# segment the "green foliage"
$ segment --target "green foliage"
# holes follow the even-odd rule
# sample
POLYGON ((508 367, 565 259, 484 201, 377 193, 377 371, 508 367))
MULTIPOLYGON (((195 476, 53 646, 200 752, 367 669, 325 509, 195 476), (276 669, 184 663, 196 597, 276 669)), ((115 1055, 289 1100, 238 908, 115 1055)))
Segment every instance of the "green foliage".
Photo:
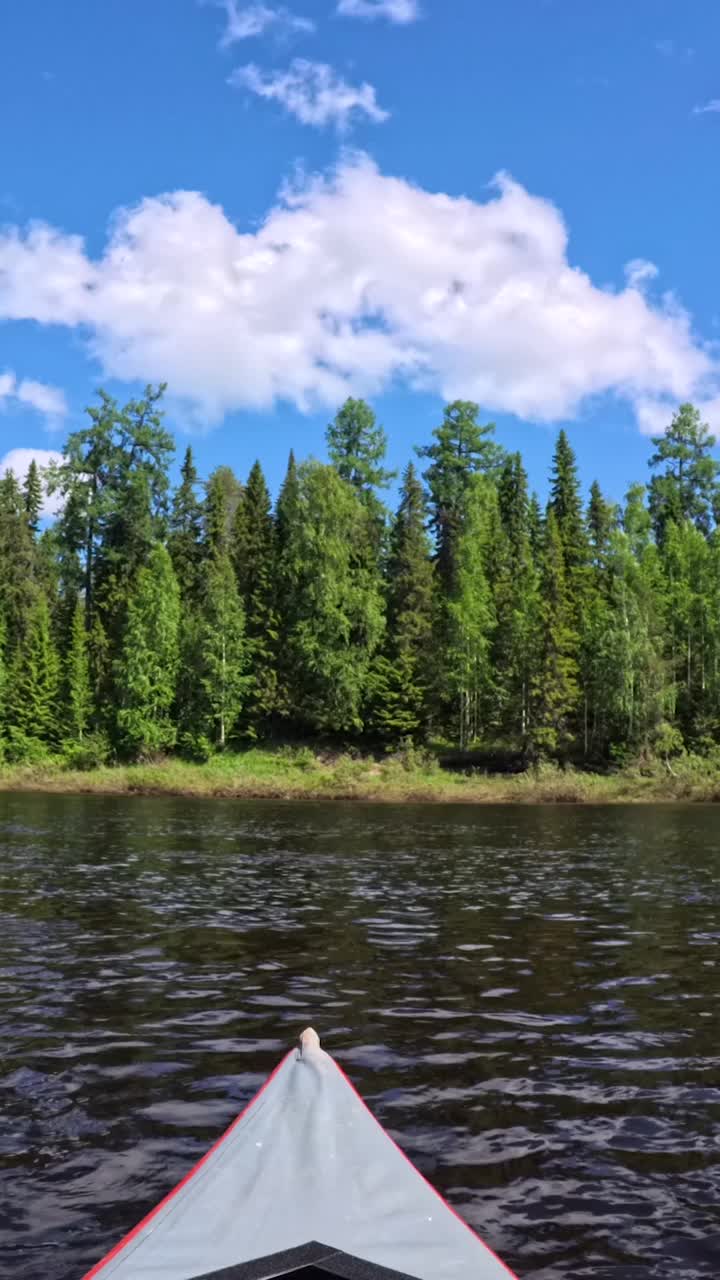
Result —
POLYGON ((244 609, 247 659, 251 674, 245 701, 247 712, 243 719, 248 737, 257 738, 268 725, 276 706, 277 690, 277 655, 278 627, 276 611, 276 543, 270 496, 260 463, 256 462, 252 468, 235 514, 232 543, 232 554, 240 597, 244 609))
POLYGON ((385 489, 394 477, 394 473, 387 471, 382 465, 387 451, 387 440, 384 430, 378 425, 372 408, 363 400, 348 399, 327 429, 326 435, 329 457, 341 477, 366 497, 373 494, 374 489, 385 489))
MULTIPOLYGON (((585 507, 570 442, 562 431, 555 447, 546 517, 529 489, 521 457, 501 451, 471 402, 449 404, 430 444, 418 451, 427 462, 425 489, 411 464, 403 475, 398 512, 391 521, 378 495, 387 483, 385 435, 365 401, 347 400, 328 429, 330 465, 290 460, 274 513, 260 463, 254 463, 244 489, 228 467, 218 467, 203 486, 188 449, 169 511, 168 471, 173 448, 159 409, 162 389, 147 388, 144 397, 122 406, 103 391, 47 476, 49 488, 63 498, 59 517, 41 532, 42 474, 32 467, 23 486, 9 473, 0 479, 0 756, 12 761, 61 759, 71 768, 91 768, 114 756, 145 757, 176 748, 196 760, 229 759, 227 744, 289 733, 384 744, 389 751, 421 752, 429 739, 470 747, 476 740, 563 762, 659 761, 655 770, 685 785, 720 756, 720 471, 709 432, 692 405, 681 406, 666 434, 655 442, 650 485, 632 485, 620 510, 593 484, 585 507)), ((360 765, 346 757, 331 772, 336 791, 357 789, 360 765)), ((555 771, 547 793, 574 794, 586 785, 555 771)))
POLYGON ((391 531, 387 581, 387 632, 382 652, 375 659, 371 680, 372 724, 382 738, 391 741, 423 737, 427 731, 429 714, 429 692, 432 675, 431 652, 434 603, 434 584, 429 542, 425 529, 425 501, 421 483, 411 462, 404 473, 400 505, 391 531))
POLYGON ((83 743, 93 712, 93 701, 88 648, 86 617, 84 603, 79 600, 74 611, 70 634, 70 641, 65 661, 64 684, 65 717, 64 721, 65 733, 69 741, 78 744, 83 743))
POLYGON ((118 700, 116 727, 119 748, 132 758, 144 758, 174 746, 176 731, 171 714, 175 695, 175 683, 179 654, 180 593, 169 554, 164 546, 158 545, 150 551, 146 565, 139 569, 128 603, 122 646, 115 671, 118 700))
POLYGON ((461 530, 467 492, 473 475, 479 471, 493 474, 501 464, 504 453, 492 439, 494 424, 482 425, 478 422, 479 408, 474 402, 456 401, 446 407, 442 424, 433 431, 435 443, 417 450, 419 456, 428 460, 430 464, 424 475, 428 487, 431 513, 431 527, 435 534, 437 567, 443 590, 448 593, 452 592, 456 546, 461 530))
POLYGON ((196 491, 200 482, 193 459, 192 449, 188 445, 181 469, 181 482, 174 495, 169 522, 168 547, 183 602, 195 602, 199 593, 202 575, 203 549, 203 508, 196 491))
POLYGON ((298 723, 318 731, 343 732, 362 729, 362 707, 369 678, 371 659, 379 646, 384 629, 383 606, 379 568, 368 555, 373 545, 372 517, 352 486, 340 478, 334 468, 312 462, 303 464, 285 485, 278 516, 281 536, 278 571, 284 677, 286 681, 287 714, 298 723))
POLYGON ((15 650, 8 676, 8 732, 18 742, 20 738, 52 744, 57 740, 60 684, 60 663, 51 632, 50 613, 47 600, 43 594, 36 591, 31 597, 24 617, 21 638, 15 650))
MULTIPOLYGON (((197 639, 196 665, 201 693, 200 708, 200 723, 201 735, 212 741, 221 749, 225 747, 240 713, 248 684, 246 672, 247 650, 245 638, 245 620, 232 563, 227 553, 217 552, 207 565, 205 590, 200 612, 197 639)), ((200 745, 196 739, 195 750, 200 745)))
POLYGON ((36 461, 32 458, 28 470, 23 491, 25 511, 28 525, 32 535, 38 535, 39 522, 43 499, 43 491, 41 475, 36 461))
POLYGON ((707 425, 702 423, 699 411, 690 404, 682 404, 665 434, 654 438, 655 452, 649 460, 650 468, 665 467, 662 472, 653 476, 650 486, 649 507, 658 541, 663 543, 669 523, 680 525, 690 520, 702 534, 709 535, 720 510, 720 489, 718 483, 720 465, 710 454, 716 442, 707 425))

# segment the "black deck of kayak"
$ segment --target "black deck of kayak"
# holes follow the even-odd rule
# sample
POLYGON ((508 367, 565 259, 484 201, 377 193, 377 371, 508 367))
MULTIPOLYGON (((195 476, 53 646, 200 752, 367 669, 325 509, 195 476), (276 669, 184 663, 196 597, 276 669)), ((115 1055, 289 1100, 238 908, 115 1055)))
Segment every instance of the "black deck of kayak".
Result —
POLYGON ((406 1274, 374 1264, 317 1242, 311 1242, 297 1248, 281 1252, 262 1259, 251 1261, 193 1278, 193 1280, 272 1280, 283 1277, 294 1277, 298 1280, 326 1280, 330 1277, 336 1277, 342 1280, 414 1280, 406 1274))

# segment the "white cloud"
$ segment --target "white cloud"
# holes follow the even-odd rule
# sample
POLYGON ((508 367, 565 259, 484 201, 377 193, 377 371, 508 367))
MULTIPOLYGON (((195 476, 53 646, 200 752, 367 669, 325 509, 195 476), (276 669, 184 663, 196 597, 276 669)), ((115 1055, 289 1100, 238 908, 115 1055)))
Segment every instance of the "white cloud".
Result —
POLYGON ((222 210, 199 193, 179 192, 145 200, 113 217, 108 244, 99 259, 89 258, 80 239, 41 225, 0 234, 0 318, 83 328, 106 375, 122 380, 167 380, 174 395, 206 423, 241 408, 263 409, 285 399, 303 408, 332 406, 349 394, 373 396, 397 381, 443 395, 477 400, 485 411, 507 411, 529 420, 559 421, 575 414, 587 398, 610 392, 630 402, 646 430, 652 414, 690 398, 709 402, 720 390, 718 363, 711 349, 694 335, 689 317, 668 294, 652 301, 637 288, 602 289, 568 259, 568 232, 558 208, 502 175, 485 202, 434 193, 382 174, 366 156, 346 157, 335 174, 289 187, 258 229, 241 233, 222 210))
POLYGON ((720 113, 720 98, 718 99, 711 99, 703 105, 698 105, 694 107, 693 112, 694 115, 710 114, 715 113, 720 113))
POLYGON ((236 70, 229 79, 233 86, 247 89, 265 99, 277 101, 303 124, 319 127, 333 125, 341 131, 346 130, 357 115, 364 115, 377 124, 385 121, 389 114, 378 105, 374 87, 367 83, 357 86, 349 85, 329 65, 296 58, 287 70, 264 72, 254 64, 249 64, 236 70))
POLYGON ((270 7, 261 2, 240 7, 236 0, 226 0, 221 6, 225 9, 227 21, 225 31, 221 40, 221 47, 227 47, 237 42, 264 34, 269 28, 279 32, 311 34, 315 29, 315 24, 312 20, 293 13, 285 7, 270 7))
POLYGON ((365 19, 387 18, 391 22, 398 24, 405 24, 410 23, 418 19, 420 15, 418 0, 338 0, 337 13, 341 16, 365 19))
MULTIPOLYGON (((6 453, 0 461, 0 476, 4 476, 7 471, 12 471, 22 484, 25 480, 30 464, 34 459, 41 470, 47 467, 53 462, 61 462, 62 454, 56 451, 50 450, 27 448, 15 448, 6 453)), ((62 501, 61 495, 57 493, 49 496, 44 487, 44 498, 42 514, 46 516, 55 515, 61 509, 62 501)))
POLYGON ((14 372, 6 371, 0 374, 0 411, 13 403, 32 409, 45 416, 50 426, 56 425, 67 414, 68 409, 64 393, 58 388, 29 379, 18 380, 14 372))
POLYGON ((644 259, 639 258, 632 260, 625 265, 625 274, 627 282, 629 288, 642 289, 645 284, 651 280, 655 279, 659 274, 657 266, 653 263, 644 259))

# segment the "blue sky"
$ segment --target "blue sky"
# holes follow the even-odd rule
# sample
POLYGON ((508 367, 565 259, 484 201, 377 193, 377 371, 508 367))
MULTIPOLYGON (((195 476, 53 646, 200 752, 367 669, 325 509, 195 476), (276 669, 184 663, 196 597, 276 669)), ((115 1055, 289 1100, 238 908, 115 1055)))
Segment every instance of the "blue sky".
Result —
POLYGON ((596 477, 614 499, 646 471, 649 431, 667 421, 679 400, 693 397, 720 430, 720 268, 716 251, 720 133, 720 6, 696 0, 503 0, 268 0, 263 4, 154 0, 40 0, 4 5, 0 25, 0 106, 5 127, 0 185, 0 458, 18 449, 57 449, 100 383, 123 398, 148 379, 170 382, 169 423, 181 447, 191 439, 203 472, 226 461, 243 477, 259 455, 275 488, 292 444, 299 455, 323 454, 324 425, 345 393, 368 395, 389 434, 391 463, 401 468, 416 443, 426 443, 448 397, 476 398, 504 444, 524 451, 533 483, 543 492, 556 426, 568 425, 586 484, 596 477))

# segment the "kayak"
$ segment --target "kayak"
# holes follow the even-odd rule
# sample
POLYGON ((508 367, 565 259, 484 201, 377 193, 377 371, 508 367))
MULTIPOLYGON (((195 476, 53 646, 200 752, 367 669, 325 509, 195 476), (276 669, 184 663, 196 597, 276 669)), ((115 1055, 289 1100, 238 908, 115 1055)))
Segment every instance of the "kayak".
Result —
POLYGON ((419 1173, 377 1121, 336 1062, 322 1048, 314 1030, 302 1034, 299 1046, 284 1058, 246 1109, 176 1188, 83 1278, 87 1280, 260 1280, 286 1276, 310 1280, 331 1277, 368 1280, 515 1280, 510 1271, 419 1173))

